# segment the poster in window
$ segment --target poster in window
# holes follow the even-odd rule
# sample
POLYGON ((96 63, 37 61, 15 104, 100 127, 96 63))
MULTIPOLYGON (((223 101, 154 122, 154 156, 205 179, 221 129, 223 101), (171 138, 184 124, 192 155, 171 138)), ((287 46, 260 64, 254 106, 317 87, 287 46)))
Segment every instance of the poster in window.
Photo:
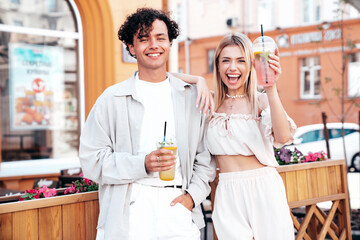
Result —
POLYGON ((61 104, 64 92, 64 60, 63 47, 36 45, 17 43, 9 43, 9 65, 10 89, 9 93, 10 101, 10 117, 12 130, 20 130, 52 129, 56 127, 55 120, 59 118, 59 113, 61 113, 61 104))

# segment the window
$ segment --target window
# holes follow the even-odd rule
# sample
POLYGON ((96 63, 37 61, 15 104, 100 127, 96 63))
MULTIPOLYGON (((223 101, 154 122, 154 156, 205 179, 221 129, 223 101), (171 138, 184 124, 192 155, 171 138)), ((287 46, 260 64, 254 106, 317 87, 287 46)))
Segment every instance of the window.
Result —
POLYGON ((324 134, 324 133, 323 129, 319 130, 313 130, 303 134, 298 138, 302 138, 302 142, 300 143, 306 143, 311 142, 320 141, 325 139, 324 134))
POLYGON ((0 120, 1 128, 1 162, 8 162, 21 160, 58 159, 64 159, 77 158, 78 153, 80 126, 80 68, 81 57, 78 50, 82 48, 81 41, 81 35, 78 31, 71 1, 37 0, 18 1, 8 0, 0 0, 0 9, 2 13, 0 18, 0 98, 1 116, 0 120), (13 11, 9 3, 19 2, 19 9, 31 9, 31 11, 13 11), (23 19, 20 25, 16 19, 23 19))
POLYGON ((263 24, 263 29, 266 30, 274 29, 274 14, 273 4, 274 6, 273 0, 260 0, 258 1, 257 14, 257 20, 259 24, 257 25, 263 24))
MULTIPOLYGON (((336 138, 340 138, 342 137, 341 132, 342 131, 341 128, 336 128, 338 129, 329 129, 329 135, 331 139, 336 138)), ((345 128, 344 130, 344 134, 345 136, 355 132, 358 132, 354 129, 345 128)))
POLYGON ((359 72, 360 66, 360 52, 356 52, 358 53, 353 53, 350 55, 350 59, 348 65, 348 96, 351 97, 360 97, 360 70, 359 72))
POLYGON ((310 58, 305 58, 301 59, 300 76, 300 97, 303 99, 309 99, 320 98, 320 69, 321 69, 319 57, 308 57, 310 58))
POLYGON ((183 11, 184 11, 183 7, 184 3, 180 2, 178 2, 176 7, 177 19, 176 18, 179 27, 180 29, 179 38, 178 36, 178 41, 182 41, 185 40, 187 34, 186 33, 187 29, 186 28, 185 22, 186 24, 186 20, 184 21, 183 17, 187 15, 185 14, 184 16, 183 11))
POLYGON ((48 7, 49 12, 56 12, 56 2, 58 1, 54 0, 49 0, 48 7))
POLYGON ((336 138, 340 138, 341 136, 341 129, 328 129, 329 133, 330 140, 331 139, 336 138))
POLYGON ((13 25, 16 26, 23 26, 23 22, 19 20, 15 20, 14 18, 13 23, 13 25))
POLYGON ((207 51, 208 66, 207 70, 208 68, 208 73, 213 73, 214 69, 214 63, 215 49, 212 49, 207 51))
POLYGON ((318 0, 304 0, 303 2, 302 11, 303 9, 302 22, 305 24, 311 24, 316 23, 321 21, 321 8, 320 1, 318 0))

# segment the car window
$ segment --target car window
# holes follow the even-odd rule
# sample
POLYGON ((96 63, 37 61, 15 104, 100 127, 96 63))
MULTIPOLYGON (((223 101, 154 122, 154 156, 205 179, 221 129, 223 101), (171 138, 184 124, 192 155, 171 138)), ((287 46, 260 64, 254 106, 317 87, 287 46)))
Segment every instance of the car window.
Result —
POLYGON ((329 135, 330 139, 336 138, 340 138, 341 136, 341 129, 328 129, 329 131, 329 135))
POLYGON ((345 135, 352 134, 350 133, 358 132, 354 129, 344 129, 345 135))
MULTIPOLYGON (((341 128, 336 128, 338 129, 329 129, 329 134, 331 139, 334 138, 338 138, 342 137, 341 132, 341 128)), ((344 129, 344 134, 345 136, 355 132, 357 131, 355 129, 351 129, 347 128, 348 129, 344 129)))
POLYGON ((303 134, 299 137, 302 138, 302 143, 306 143, 311 142, 324 140, 324 132, 321 128, 321 130, 313 130, 303 134))

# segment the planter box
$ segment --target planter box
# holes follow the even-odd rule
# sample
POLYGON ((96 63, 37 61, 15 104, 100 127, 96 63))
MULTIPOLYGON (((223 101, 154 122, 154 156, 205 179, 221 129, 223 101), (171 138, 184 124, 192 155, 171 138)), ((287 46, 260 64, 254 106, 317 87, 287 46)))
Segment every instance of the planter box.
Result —
POLYGON ((329 160, 325 161, 282 166, 276 168, 284 181, 288 202, 291 209, 305 207, 306 214, 301 223, 292 213, 294 226, 298 231, 296 239, 325 239, 326 235, 332 239, 352 239, 351 232, 350 216, 349 199, 347 181, 347 170, 344 160, 329 160), (316 205, 326 201, 332 201, 332 207, 326 212, 316 205))
POLYGON ((13 202, 0 204, 0 239, 4 240, 31 239, 42 239, 46 240, 50 239, 54 240, 61 239, 89 239, 93 240, 96 236, 96 229, 99 211, 98 200, 98 191, 95 192, 81 193, 41 199, 18 202, 13 202))

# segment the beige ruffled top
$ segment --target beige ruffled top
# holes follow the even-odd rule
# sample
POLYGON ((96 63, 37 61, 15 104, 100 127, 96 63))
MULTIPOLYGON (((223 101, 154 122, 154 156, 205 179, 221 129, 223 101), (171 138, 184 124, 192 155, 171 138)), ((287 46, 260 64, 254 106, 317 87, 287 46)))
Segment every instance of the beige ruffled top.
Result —
MULTIPOLYGON (((242 155, 246 156, 255 155, 262 164, 269 166, 279 166, 274 156, 273 146, 280 147, 283 145, 274 141, 270 111, 270 107, 266 107, 261 113, 259 117, 255 117, 250 114, 237 114, 215 113, 210 121, 206 138, 207 146, 210 152, 214 155, 242 155)), ((295 132, 296 126, 293 120, 286 114, 289 124, 290 132, 292 137, 295 132)), ((294 140, 291 138, 287 144, 289 144, 294 140)))

